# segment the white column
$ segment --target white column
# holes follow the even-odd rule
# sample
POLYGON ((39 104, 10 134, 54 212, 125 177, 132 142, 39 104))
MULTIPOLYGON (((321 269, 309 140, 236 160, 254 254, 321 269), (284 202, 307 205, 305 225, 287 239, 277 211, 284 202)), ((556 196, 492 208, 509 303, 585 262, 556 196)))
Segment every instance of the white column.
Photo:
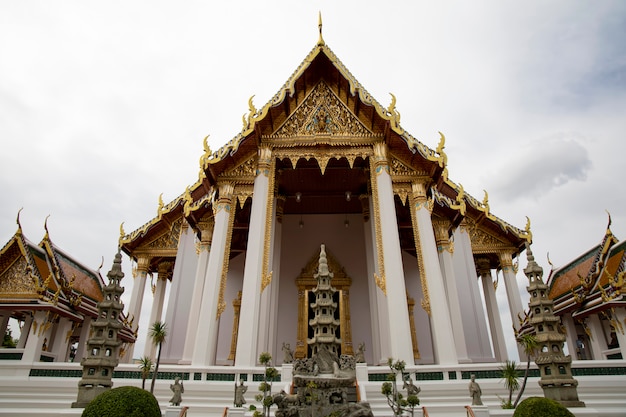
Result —
POLYGON ((416 250, 421 250, 421 260, 424 266, 419 270, 425 274, 426 288, 423 295, 429 299, 430 314, 434 353, 437 363, 449 365, 458 363, 458 359, 454 341, 454 335, 448 306, 446 302, 440 302, 447 299, 442 272, 439 263, 431 216, 426 195, 426 185, 424 181, 414 181, 412 185, 412 198, 414 222, 414 233, 418 234, 419 246, 416 250))
POLYGON ((506 345, 499 313, 493 280, 488 259, 482 259, 477 262, 478 271, 482 280, 483 290, 491 335, 495 359, 499 362, 504 362, 507 358, 506 345))
MULTIPOLYGON (((153 290, 153 302, 151 310, 150 319, 148 325, 150 328, 156 321, 162 321, 162 317, 165 295, 167 283, 171 275, 171 262, 161 262, 158 266, 157 282, 153 290)), ((145 345, 144 356, 154 359, 156 358, 156 347, 148 337, 145 345)))
POLYGON ((219 188, 219 197, 215 210, 215 223, 211 249, 205 275, 202 296, 202 303, 196 329, 195 344, 192 357, 192 366, 199 366, 213 365, 215 361, 219 320, 218 309, 225 308, 225 304, 220 305, 220 287, 223 273, 227 272, 230 247, 226 247, 229 241, 228 234, 232 232, 230 228, 231 217, 234 218, 235 208, 232 203, 234 187, 232 183, 220 183, 219 188))
POLYGON ((492 348, 487 325, 486 316, 480 292, 479 285, 469 232, 466 224, 463 220, 460 225, 454 232, 454 253, 452 257, 455 270, 457 289, 460 295, 459 302, 462 314, 464 332, 467 336, 465 342, 469 358, 474 362, 484 362, 493 360, 492 348))
POLYGON ((50 341, 50 327, 46 331, 45 327, 47 315, 45 311, 38 311, 34 313, 33 323, 28 331, 27 341, 24 348, 24 352, 22 357, 22 361, 27 362, 39 362, 44 342, 50 341))
POLYGON ((194 349, 196 337, 197 324, 199 320, 205 281, 205 276, 208 265, 211 243, 214 227, 214 219, 212 219, 199 223, 200 235, 200 241, 198 247, 199 252, 196 271, 194 281, 194 286, 186 334, 183 356, 179 363, 182 364, 190 364, 194 349))
MULTIPOLYGON (((74 361, 80 363, 81 359, 85 356, 85 351, 89 337, 90 333, 90 329, 92 318, 86 315, 82 324, 80 333, 79 340, 74 361)), ((128 359, 133 355, 126 355, 123 361, 129 363, 133 359, 128 359)))
POLYGON ((378 265, 380 278, 385 281, 388 311, 388 320, 387 325, 392 336, 389 341, 390 355, 395 360, 403 360, 408 364, 414 364, 408 308, 406 298, 406 288, 399 237, 392 182, 389 172, 386 147, 384 143, 374 144, 374 168, 371 173, 372 191, 375 195, 374 203, 379 205, 374 211, 378 217, 377 222, 380 227, 376 227, 377 239, 377 244, 382 244, 382 259, 383 265, 378 265))
POLYGON ((626 359, 626 308, 622 307, 616 307, 614 311, 615 311, 615 315, 614 319, 619 322, 623 327, 616 329, 616 334, 620 349, 621 355, 622 355, 622 359, 626 359))
MULTIPOLYGON (((145 286, 146 283, 150 259, 146 257, 140 257, 137 261, 136 271, 133 275, 134 281, 128 311, 128 317, 132 322, 134 330, 138 332, 143 301, 145 286)), ((128 351, 125 356, 131 362, 134 354, 135 344, 131 344, 128 349, 128 351)), ((146 344, 151 343, 148 340, 146 344)))
MULTIPOLYGON (((516 279, 516 274, 513 266, 512 257, 512 253, 507 251, 499 253, 500 265, 502 270, 510 313, 512 322, 514 326, 519 322, 518 315, 523 317, 524 311, 521 296, 516 279)), ((520 360, 520 362, 525 362, 527 358, 523 348, 519 343, 516 343, 520 360)))
POLYGON ((21 332, 17 347, 21 349, 25 348, 26 344, 31 328, 33 321, 33 316, 29 315, 28 314, 25 318, 21 328, 21 332))
POLYGON ((577 334, 574 321, 570 315, 562 315, 561 319, 566 332, 566 343, 568 351, 574 361, 578 359, 576 342, 577 338, 577 334))
POLYGON ((454 247, 449 240, 448 233, 450 222, 441 220, 433 222, 440 265, 444 279, 447 300, 455 345, 458 359, 460 363, 470 362, 467 351, 465 333, 463 325, 463 320, 456 281, 455 273, 452 258, 452 254, 454 247))
POLYGON ((607 350, 608 348, 601 321, 597 314, 592 314, 586 319, 586 323, 591 333, 590 341, 592 354, 594 360, 602 360, 606 359, 603 352, 607 350))
MULTIPOLYGON (((388 327, 381 324, 389 322, 388 315, 387 300, 384 293, 376 284, 373 278, 367 279, 368 285, 368 295, 370 307, 370 313, 372 337, 372 357, 375 364, 387 365, 387 358, 391 357, 389 346, 390 335, 388 327)), ((376 245, 374 223, 371 219, 370 213, 374 212, 372 202, 367 195, 361 195, 359 198, 361 202, 364 215, 364 223, 363 221, 367 271, 369 277, 373 277, 378 269, 376 253, 376 245)))
POLYGON ((54 332, 54 338, 52 344, 49 349, 50 353, 54 354, 57 362, 65 362, 67 358, 72 327, 73 322, 67 318, 61 317, 55 327, 54 332))
POLYGON ((272 280, 266 289, 261 293, 261 301, 259 327, 258 352, 275 352, 274 357, 277 355, 276 345, 281 346, 283 342, 291 343, 294 347, 294 341, 277 341, 276 338, 277 331, 276 326, 278 319, 278 302, 280 283, 280 272, 282 219, 282 208, 286 197, 280 196, 274 199, 274 209, 272 226, 270 259, 272 260, 269 268, 272 273, 272 280))
POLYGON ((271 148, 262 145, 259 150, 259 155, 257 173, 254 184, 250 221, 243 278, 242 298, 235 364, 237 366, 254 366, 257 362, 257 348, 262 287, 262 281, 269 278, 263 276, 271 271, 263 271, 264 251, 264 245, 266 237, 266 224, 270 177, 275 173, 270 171, 272 154, 271 148))

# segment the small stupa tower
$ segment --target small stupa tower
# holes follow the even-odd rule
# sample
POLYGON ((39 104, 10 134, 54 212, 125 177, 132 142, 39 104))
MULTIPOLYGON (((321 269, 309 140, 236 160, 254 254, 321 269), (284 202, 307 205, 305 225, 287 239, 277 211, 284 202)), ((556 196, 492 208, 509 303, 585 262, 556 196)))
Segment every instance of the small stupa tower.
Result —
POLYGON ((340 353, 341 341, 337 336, 339 329, 340 321, 335 318, 335 313, 337 309, 337 304, 333 298, 337 290, 331 286, 331 280, 333 277, 333 273, 329 271, 325 249, 325 245, 322 243, 320 253, 318 271, 314 276, 317 281, 317 286, 312 290, 316 300, 310 304, 315 316, 308 322, 313 331, 313 337, 306 341, 310 347, 313 356, 327 352, 334 356, 339 356, 340 353))
POLYGON ((560 319, 553 313, 553 302, 548 296, 549 288, 542 280, 543 268, 536 263, 529 245, 527 243, 527 267, 523 270, 529 281, 527 289, 530 295, 529 307, 530 311, 530 323, 533 327, 539 347, 535 362, 539 368, 541 377, 539 384, 543 389, 545 397, 556 401, 567 407, 583 407, 586 405, 578 399, 577 389, 578 381, 573 378, 571 371, 571 355, 564 355, 563 348, 566 338, 560 331, 560 319))
POLYGON ((118 332, 122 329, 123 325, 119 318, 124 306, 120 298, 125 289, 119 285, 124 275, 121 266, 121 256, 119 249, 115 256, 112 268, 108 273, 109 283, 103 289, 103 300, 98 303, 98 318, 91 325, 91 335, 87 342, 88 355, 81 360, 83 371, 82 377, 78 384, 79 389, 77 401, 72 404, 72 408, 83 408, 99 394, 113 387, 112 376, 114 369, 119 364, 119 348, 122 343, 118 338, 118 332))

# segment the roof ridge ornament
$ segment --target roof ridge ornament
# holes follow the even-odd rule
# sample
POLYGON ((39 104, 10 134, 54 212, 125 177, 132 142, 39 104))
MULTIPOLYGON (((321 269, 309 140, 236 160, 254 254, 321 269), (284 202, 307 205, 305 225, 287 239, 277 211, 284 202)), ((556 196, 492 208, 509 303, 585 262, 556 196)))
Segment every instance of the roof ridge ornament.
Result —
POLYGON ((325 44, 325 42, 322 35, 322 20, 321 11, 319 11, 318 14, 318 22, 319 36, 317 44, 317 46, 324 46, 325 44))
POLYGON ((20 216, 21 212, 23 209, 23 207, 18 210, 16 221, 18 226, 18 233, 21 233, 22 229, 22 227, 20 221, 20 216))

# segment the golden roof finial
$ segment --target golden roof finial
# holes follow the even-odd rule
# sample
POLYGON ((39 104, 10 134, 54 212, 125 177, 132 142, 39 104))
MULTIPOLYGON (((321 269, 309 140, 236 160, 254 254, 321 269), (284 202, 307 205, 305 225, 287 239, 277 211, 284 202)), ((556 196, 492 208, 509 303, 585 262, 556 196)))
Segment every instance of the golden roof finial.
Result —
POLYGON ((159 216, 162 214, 164 206, 163 199, 163 194, 162 192, 159 196, 158 203, 158 210, 157 215, 159 216))
POLYGON ((318 14, 318 23, 319 33, 319 37, 317 45, 320 46, 324 46, 325 44, 325 43, 322 36, 322 23, 321 10, 318 14))
POLYGON ((22 233, 21 232, 22 228, 21 226, 20 219, 20 214, 23 209, 23 207, 18 210, 17 217, 16 221, 18 226, 18 232, 22 233))
POLYGON ((44 222, 44 227, 46 234, 44 238, 48 238, 49 240, 49 232, 47 224, 48 219, 50 216, 51 215, 47 215, 44 222))

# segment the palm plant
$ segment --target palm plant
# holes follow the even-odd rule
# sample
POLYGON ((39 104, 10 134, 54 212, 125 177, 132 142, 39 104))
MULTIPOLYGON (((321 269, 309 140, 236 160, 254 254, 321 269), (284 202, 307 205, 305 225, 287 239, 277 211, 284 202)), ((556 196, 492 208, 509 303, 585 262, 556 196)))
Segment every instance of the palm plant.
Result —
POLYGON ((146 390, 145 389, 145 383, 146 379, 150 376, 150 372, 151 372, 154 364, 151 359, 147 356, 144 356, 140 358, 139 363, 139 369, 141 374, 142 380, 142 389, 146 390))
POLYGON ((157 356, 155 368, 152 379, 150 392, 153 393, 154 389, 160 361, 161 352, 162 344, 165 340, 167 336, 167 327, 165 322, 157 321, 152 324, 149 330, 149 336, 153 344, 158 348, 157 352, 157 356))
POLYGON ((503 378, 505 387, 509 392, 508 399, 507 403, 503 401, 502 408, 509 409, 514 408, 512 402, 512 397, 513 391, 519 389, 519 378, 517 364, 513 361, 506 360, 504 364, 500 369, 502 378, 503 378))
POLYGON ((524 351, 527 356, 527 364, 524 375, 520 391, 519 391, 513 406, 514 409, 520 400, 525 389, 526 384, 529 372, 531 358, 535 353, 539 346, 539 344, 535 336, 531 334, 524 334, 517 337, 517 342, 523 347, 524 351))

